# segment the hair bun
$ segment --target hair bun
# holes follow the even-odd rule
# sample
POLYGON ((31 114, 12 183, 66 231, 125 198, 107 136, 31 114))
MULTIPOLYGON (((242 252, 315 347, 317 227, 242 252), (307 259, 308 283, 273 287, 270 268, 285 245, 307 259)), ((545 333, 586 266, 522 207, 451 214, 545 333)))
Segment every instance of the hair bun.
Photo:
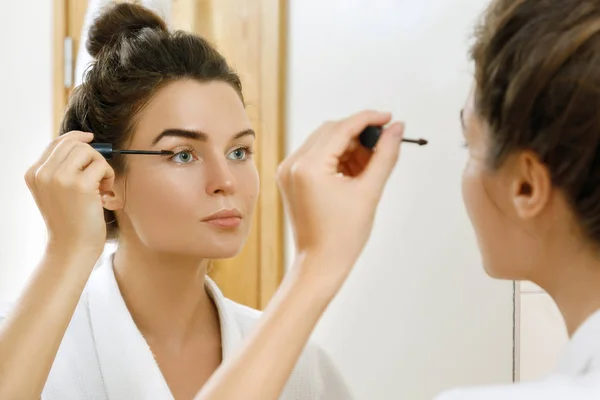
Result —
POLYGON ((86 45, 88 51, 92 57, 96 58, 103 48, 114 44, 118 38, 132 36, 143 29, 147 28, 164 31, 168 30, 166 23, 161 17, 149 9, 142 6, 130 3, 113 3, 103 9, 90 28, 86 45))

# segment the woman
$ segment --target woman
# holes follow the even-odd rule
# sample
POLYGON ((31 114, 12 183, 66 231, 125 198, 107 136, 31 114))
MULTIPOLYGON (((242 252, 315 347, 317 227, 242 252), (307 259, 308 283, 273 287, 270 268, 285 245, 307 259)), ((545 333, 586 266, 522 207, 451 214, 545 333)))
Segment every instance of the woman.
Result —
MULTIPOLYGON (((556 300, 572 340, 556 372, 539 382, 451 391, 440 395, 438 400, 555 399, 600 399, 600 115, 600 3, 596 0, 496 0, 491 4, 477 33, 472 55, 475 62, 475 83, 461 116, 469 159, 463 174, 463 196, 482 254, 484 266, 490 277, 534 281, 556 300)), ((381 168, 373 161, 391 160, 399 143, 391 131, 383 136, 371 163, 348 155, 347 149, 366 122, 364 115, 326 126, 307 141, 303 148, 283 163, 279 178, 294 225, 298 252, 296 267, 265 312, 257 331, 235 357, 224 363, 199 394, 198 399, 251 399, 275 400, 314 325, 347 276, 367 238, 383 183, 389 174, 389 168, 381 168), (352 160, 353 170, 340 178, 337 167, 342 159, 352 160), (247 380, 238 384, 241 375, 247 380)))
MULTIPOLYGON (((223 360, 228 358, 258 318, 257 312, 227 300, 205 274, 210 259, 230 258, 240 251, 247 237, 258 194, 258 174, 251 155, 255 136, 245 111, 240 80, 219 53, 206 40, 190 34, 168 31, 162 18, 140 6, 121 3, 107 7, 91 27, 86 48, 96 59, 83 84, 75 90, 62 123, 61 134, 26 174, 26 180, 49 229, 46 253, 26 290, 3 323, 0 332, 0 399, 191 399, 223 360), (92 142, 112 143, 115 148, 173 151, 171 156, 139 155, 116 157, 109 163, 88 144, 92 142), (94 269, 107 237, 119 241, 116 253, 94 269)), ((308 345, 284 391, 282 399, 350 398, 345 386, 321 349, 308 345)))

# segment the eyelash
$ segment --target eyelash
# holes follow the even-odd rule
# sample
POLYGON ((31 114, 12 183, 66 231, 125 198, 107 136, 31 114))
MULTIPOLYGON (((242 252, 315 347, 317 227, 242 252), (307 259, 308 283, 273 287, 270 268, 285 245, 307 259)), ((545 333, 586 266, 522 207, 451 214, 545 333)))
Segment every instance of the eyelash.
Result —
MULTIPOLYGON (((184 148, 174 152, 176 153, 169 158, 170 161, 174 161, 174 159, 184 153, 191 153, 194 158, 194 162, 197 158, 194 153, 194 150, 190 148, 184 148)), ((188 164, 186 163, 180 163, 183 164, 188 164)))
MULTIPOLYGON (((246 159, 252 155, 253 153, 253 149, 247 146, 240 146, 233 150, 233 151, 242 150, 246 153, 247 158, 246 159)), ((244 160, 239 160, 242 161, 246 161, 244 160)))
MULTIPOLYGON (((250 157, 251 157, 254 152, 253 152, 252 148, 251 148, 247 146, 241 146, 236 148, 231 152, 235 151, 242 150, 245 152, 246 158, 242 160, 233 160, 236 161, 241 161, 239 162, 245 161, 250 157)), ((184 148, 180 150, 179 150, 169 158, 172 162, 174 158, 179 156, 183 153, 191 153, 195 158, 194 162, 197 158, 194 153, 194 149, 188 148, 184 148)), ((188 164, 186 163, 181 163, 184 164, 188 164)))

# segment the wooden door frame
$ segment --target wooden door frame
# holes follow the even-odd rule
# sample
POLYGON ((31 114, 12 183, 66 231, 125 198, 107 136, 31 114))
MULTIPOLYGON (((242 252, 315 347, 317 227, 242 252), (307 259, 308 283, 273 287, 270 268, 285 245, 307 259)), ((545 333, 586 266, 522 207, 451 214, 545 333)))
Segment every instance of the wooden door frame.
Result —
MULTIPOLYGON (((282 280, 284 271, 284 220, 283 209, 275 179, 276 168, 284 156, 285 102, 286 40, 287 0, 253 0, 258 4, 261 21, 259 29, 261 43, 259 57, 260 73, 258 90, 260 94, 258 108, 259 110, 257 132, 259 136, 259 148, 255 161, 261 176, 261 192, 256 210, 255 223, 258 230, 258 239, 256 267, 257 283, 257 297, 245 303, 250 306, 261 309, 265 307, 282 280)), ((64 86, 65 73, 65 38, 71 36, 73 41, 79 41, 79 33, 69 32, 69 18, 70 0, 54 0, 54 25, 53 100, 54 132, 53 137, 57 135, 70 90, 64 86)), ((209 4, 208 0, 195 0, 195 7, 199 10, 209 4)), ((73 61, 77 53, 77 45, 73 49, 73 61)), ((74 65, 68 67, 74 72, 74 65)), ((237 295, 229 293, 234 299, 237 295)))
POLYGON ((51 137, 57 136, 64 109, 67 103, 67 91, 64 84, 65 74, 65 65, 64 60, 65 56, 64 45, 65 38, 67 37, 67 22, 68 18, 67 11, 67 0, 54 0, 53 14, 53 74, 52 72, 53 80, 53 131, 51 137))
POLYGON ((287 45, 287 20, 288 12, 286 0, 260 0, 263 21, 276 21, 276 23, 261 23, 261 37, 263 45, 261 55, 261 124, 262 146, 272 146, 270 150, 263 153, 259 160, 262 184, 259 208, 260 248, 260 294, 259 303, 261 308, 265 307, 283 279, 285 246, 284 233, 284 213, 276 181, 276 172, 279 164, 285 156, 285 124, 287 45))

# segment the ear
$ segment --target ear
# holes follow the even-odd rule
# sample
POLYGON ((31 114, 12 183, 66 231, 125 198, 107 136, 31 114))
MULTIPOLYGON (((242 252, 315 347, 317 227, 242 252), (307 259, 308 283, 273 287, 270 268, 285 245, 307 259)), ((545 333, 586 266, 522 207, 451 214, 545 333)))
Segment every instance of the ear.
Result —
POLYGON ((125 185, 123 180, 119 178, 114 180, 114 184, 109 187, 111 188, 105 187, 106 188, 101 187, 101 196, 103 208, 112 211, 121 211, 124 207, 124 189, 125 185))
POLYGON ((541 162, 536 154, 532 152, 526 151, 517 155, 514 160, 513 169, 513 174, 511 188, 511 194, 516 213, 521 219, 530 219, 540 214, 548 204, 550 200, 552 189, 552 185, 550 173, 546 165, 541 162))

